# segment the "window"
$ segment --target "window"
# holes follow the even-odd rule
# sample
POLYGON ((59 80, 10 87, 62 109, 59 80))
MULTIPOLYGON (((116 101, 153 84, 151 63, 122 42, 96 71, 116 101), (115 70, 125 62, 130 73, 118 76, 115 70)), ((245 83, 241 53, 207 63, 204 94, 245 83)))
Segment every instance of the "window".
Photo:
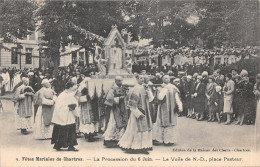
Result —
POLYGON ((35 40, 35 31, 32 31, 30 35, 29 36, 29 40, 35 40))
POLYGON ((124 42, 127 43, 128 43, 128 34, 124 34, 124 42))
POLYGON ((228 58, 224 58, 224 63, 227 64, 228 64, 228 58))
POLYGON ((79 65, 82 66, 84 65, 84 52, 79 52, 79 65))
POLYGON ((73 63, 77 61, 77 52, 73 51, 75 52, 72 52, 72 63, 73 63))
POLYGON ((220 64, 221 62, 221 58, 216 58, 215 60, 215 64, 220 64))
POLYGON ((32 64, 32 50, 34 49, 30 48, 26 48, 26 64, 32 64))
POLYGON ((11 64, 18 64, 18 56, 16 50, 17 52, 16 48, 12 48, 11 57, 11 64))
POLYGON ((84 60, 84 52, 79 52, 79 58, 80 60, 84 60))

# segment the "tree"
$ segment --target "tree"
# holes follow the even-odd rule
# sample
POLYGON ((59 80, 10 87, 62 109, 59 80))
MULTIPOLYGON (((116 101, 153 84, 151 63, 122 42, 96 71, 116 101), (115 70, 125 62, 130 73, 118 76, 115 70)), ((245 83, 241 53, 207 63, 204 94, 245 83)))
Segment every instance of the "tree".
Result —
MULTIPOLYGON (((190 48, 199 47, 207 49, 212 49, 215 47, 236 47, 255 46, 259 40, 259 31, 257 27, 259 27, 258 17, 259 15, 259 1, 254 0, 246 1, 241 0, 221 1, 207 0, 199 1, 161 1, 150 0, 146 1, 130 1, 125 7, 127 12, 126 13, 130 19, 129 22, 132 22, 135 29, 141 28, 146 31, 140 31, 140 36, 146 38, 152 38, 155 47, 159 47, 163 45, 169 48, 192 47, 190 48)), ((214 54, 208 54, 208 58, 211 68, 212 73, 214 62, 214 54)))
MULTIPOLYGON (((208 49, 212 49, 214 47, 236 47, 257 46, 257 29, 259 8, 259 1, 248 1, 246 2, 238 0, 233 0, 231 1, 197 1, 197 5, 199 9, 205 9, 205 16, 198 24, 195 32, 195 36, 200 38, 204 42, 203 47, 208 49)), ((214 60, 214 55, 210 54, 208 58, 210 66, 210 72, 213 72, 214 60)), ((241 52, 242 59, 246 56, 241 52)))
POLYGON ((77 44, 85 48, 86 50, 94 47, 97 43, 100 44, 99 36, 103 37, 107 37, 111 29, 111 26, 116 24, 120 30, 126 26, 124 18, 120 9, 121 2, 114 1, 100 2, 90 1, 84 2, 78 1, 74 2, 70 1, 66 2, 60 1, 48 1, 37 11, 38 18, 41 22, 40 30, 46 35, 42 38, 45 40, 50 52, 49 52, 54 59, 55 63, 55 67, 57 67, 60 53, 59 52, 60 47, 64 47, 69 43, 77 44))
POLYGON ((64 46, 70 42, 68 37, 70 33, 71 29, 68 24, 66 20, 67 19, 69 19, 70 15, 70 11, 63 1, 46 1, 43 6, 40 7, 37 12, 37 18, 40 23, 40 25, 38 31, 41 31, 44 35, 41 40, 45 41, 41 44, 47 46, 47 54, 52 57, 54 63, 54 67, 59 67, 60 49, 62 45, 64 46))
POLYGON ((18 38, 20 39, 31 33, 35 28, 34 14, 34 10, 37 8, 36 4, 32 3, 28 1, 12 0, 6 0, 1 3, 0 4, 0 35, 4 40, 4 42, 12 42, 18 38))

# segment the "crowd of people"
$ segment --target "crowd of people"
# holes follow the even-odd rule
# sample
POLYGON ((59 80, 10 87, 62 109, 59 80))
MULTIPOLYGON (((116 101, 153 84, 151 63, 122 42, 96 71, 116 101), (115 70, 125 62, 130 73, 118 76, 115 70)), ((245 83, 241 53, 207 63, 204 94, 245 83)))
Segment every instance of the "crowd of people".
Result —
MULTIPOLYGON (((187 63, 180 65, 172 64, 174 65, 166 64, 165 64, 160 67, 154 62, 150 64, 142 62, 138 63, 134 62, 132 66, 132 73, 139 73, 143 70, 144 70, 149 74, 155 75, 158 72, 168 73, 170 70, 176 77, 178 73, 178 71, 184 71, 189 75, 191 75, 195 73, 201 73, 204 71, 210 72, 209 71, 209 65, 205 63, 204 64, 194 65, 187 63)), ((216 64, 216 68, 218 67, 216 64)))
POLYGON ((259 111, 260 83, 260 73, 256 77, 256 81, 252 82, 249 78, 247 70, 243 70, 239 73, 235 69, 230 73, 224 74, 220 74, 220 70, 215 70, 213 74, 209 75, 207 71, 203 71, 181 72, 170 69, 163 71, 155 71, 155 74, 146 69, 142 69, 139 73, 135 72, 136 85, 132 87, 128 85, 123 85, 123 77, 117 76, 112 87, 107 90, 102 91, 102 95, 97 95, 96 90, 92 90, 89 84, 91 80, 91 75, 95 75, 97 71, 90 68, 83 68, 76 65, 71 65, 64 68, 60 68, 56 71, 49 69, 42 71, 38 69, 30 69, 18 70, 14 68, 4 69, 2 73, 2 87, 4 84, 4 89, 15 92, 16 124, 17 128, 23 134, 28 134, 27 130, 34 129, 34 139, 50 139, 56 150, 60 150, 67 147, 69 151, 79 151, 73 146, 77 145, 77 135, 83 134, 88 142, 93 142, 98 133, 103 132, 104 144, 107 147, 120 147, 125 151, 131 153, 143 153, 148 154, 153 145, 158 145, 160 142, 167 146, 172 146, 174 143, 174 128, 177 124, 177 117, 185 117, 199 121, 217 122, 227 125, 232 123, 237 125, 250 124, 254 124, 257 119, 259 124, 259 111), (4 75, 9 74, 9 79, 4 75))

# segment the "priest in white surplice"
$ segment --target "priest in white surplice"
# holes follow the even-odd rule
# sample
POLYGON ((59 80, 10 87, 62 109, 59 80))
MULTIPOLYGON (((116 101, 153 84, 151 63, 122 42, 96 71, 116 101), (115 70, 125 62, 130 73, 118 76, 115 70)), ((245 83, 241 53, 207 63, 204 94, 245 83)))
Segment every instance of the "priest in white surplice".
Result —
POLYGON ((107 124, 105 133, 104 134, 104 145, 107 147, 116 147, 118 142, 121 138, 125 131, 126 125, 127 127, 128 117, 128 111, 126 110, 126 106, 125 101, 126 91, 124 87, 122 85, 123 79, 120 75, 115 78, 115 83, 112 87, 108 92, 106 96, 104 104, 106 105, 106 124, 107 124))
POLYGON ((145 76, 140 75, 136 76, 138 84, 134 86, 134 87, 131 92, 129 97, 128 106, 131 112, 130 113, 130 118, 129 118, 125 133, 124 134, 118 144, 122 149, 128 153, 137 154, 141 153, 145 154, 149 154, 148 150, 152 150, 152 123, 150 110, 149 106, 149 102, 151 102, 154 98, 153 94, 149 91, 150 90, 145 88, 143 84, 144 82, 144 77, 145 76))
POLYGON ((54 126, 52 136, 51 144, 55 144, 53 148, 57 150, 58 151, 62 149, 60 148, 68 148, 68 151, 79 151, 73 146, 78 145, 77 141, 76 126, 76 119, 79 115, 78 106, 78 102, 76 98, 75 97, 75 92, 77 88, 77 86, 72 82, 70 81, 66 83, 65 87, 65 91, 62 92, 58 97, 56 101, 52 119, 52 123, 54 123, 54 126))
POLYGON ((154 144, 156 144, 156 142, 164 143, 164 145, 168 146, 172 146, 174 143, 175 134, 174 133, 175 126, 177 125, 177 116, 178 118, 177 112, 175 112, 176 103, 180 111, 184 110, 183 109, 182 103, 179 96, 179 91, 177 87, 170 83, 170 78, 168 74, 163 77, 163 81, 162 88, 159 93, 158 96, 159 103, 158 108, 157 117, 155 125, 153 128, 153 136, 154 144))
POLYGON ((18 101, 15 104, 16 111, 15 116, 15 121, 17 129, 17 130, 21 130, 21 133, 25 135, 26 135, 29 133, 26 131, 32 129, 33 119, 33 98, 34 92, 33 88, 29 86, 29 78, 27 77, 23 77, 22 80, 23 84, 17 88, 17 89, 14 95, 14 99, 18 101))

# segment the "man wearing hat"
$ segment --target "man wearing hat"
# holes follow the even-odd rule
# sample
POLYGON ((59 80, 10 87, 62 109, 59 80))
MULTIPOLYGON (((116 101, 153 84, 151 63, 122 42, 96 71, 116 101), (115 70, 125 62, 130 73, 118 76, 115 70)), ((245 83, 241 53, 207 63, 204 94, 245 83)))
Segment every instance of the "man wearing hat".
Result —
POLYGON ((192 110, 193 112, 192 101, 191 97, 192 91, 192 76, 190 75, 187 76, 187 81, 184 87, 184 92, 186 100, 188 112, 187 117, 190 118, 192 117, 192 110))
POLYGON ((197 115, 197 119, 198 121, 202 121, 204 119, 205 103, 205 98, 206 100, 205 95, 206 86, 202 81, 202 76, 198 76, 197 79, 195 86, 195 88, 192 96, 193 98, 194 111, 197 115))
POLYGON ((236 123, 236 124, 243 125, 245 117, 250 115, 253 109, 252 105, 253 107, 252 101, 254 100, 253 91, 253 86, 249 81, 248 73, 246 70, 242 70, 240 74, 242 80, 239 80, 241 81, 237 83, 235 93, 237 94, 235 94, 237 101, 236 105, 239 105, 237 106, 238 112, 238 119, 236 123))
POLYGON ((234 80, 236 75, 239 75, 236 68, 233 68, 232 71, 231 75, 232 73, 232 78, 234 82, 234 80))
POLYGON ((141 75, 146 75, 146 70, 142 70, 141 73, 141 75))
POLYGON ((194 109, 193 96, 192 96, 195 92, 196 85, 197 81, 198 73, 194 73, 192 77, 191 84, 191 101, 192 113, 192 117, 190 118, 195 119, 196 117, 194 113, 194 109))
MULTIPOLYGON (((202 75, 202 79, 201 82, 203 82, 206 87, 208 83, 208 76, 209 78, 208 73, 207 71, 203 71, 201 75, 202 75)), ((204 104, 205 110, 204 115, 207 115, 209 107, 208 109, 208 101, 206 97, 205 100, 204 104)))
POLYGON ((104 104, 106 105, 106 124, 104 136, 104 145, 108 147, 116 147, 118 142, 124 134, 126 126, 127 126, 128 118, 128 113, 126 109, 125 99, 126 95, 126 90, 122 85, 123 79, 120 75, 115 78, 115 83, 112 87, 108 92, 106 96, 104 104))
POLYGON ((153 84, 162 84, 163 83, 161 77, 160 73, 156 73, 155 77, 152 81, 153 84))
POLYGON ((17 101, 15 108, 17 109, 16 118, 16 126, 18 130, 21 130, 21 133, 26 135, 28 133, 27 130, 32 129, 33 117, 33 109, 32 111, 33 105, 33 99, 34 91, 29 85, 29 78, 27 77, 23 77, 22 80, 23 84, 16 90, 14 97, 17 101))
POLYGON ((240 99, 238 95, 237 94, 237 89, 236 89, 238 86, 238 85, 242 80, 241 76, 238 74, 235 76, 234 76, 233 80, 235 84, 235 90, 234 94, 233 103, 233 117, 234 115, 233 119, 237 121, 239 108, 240 99))

